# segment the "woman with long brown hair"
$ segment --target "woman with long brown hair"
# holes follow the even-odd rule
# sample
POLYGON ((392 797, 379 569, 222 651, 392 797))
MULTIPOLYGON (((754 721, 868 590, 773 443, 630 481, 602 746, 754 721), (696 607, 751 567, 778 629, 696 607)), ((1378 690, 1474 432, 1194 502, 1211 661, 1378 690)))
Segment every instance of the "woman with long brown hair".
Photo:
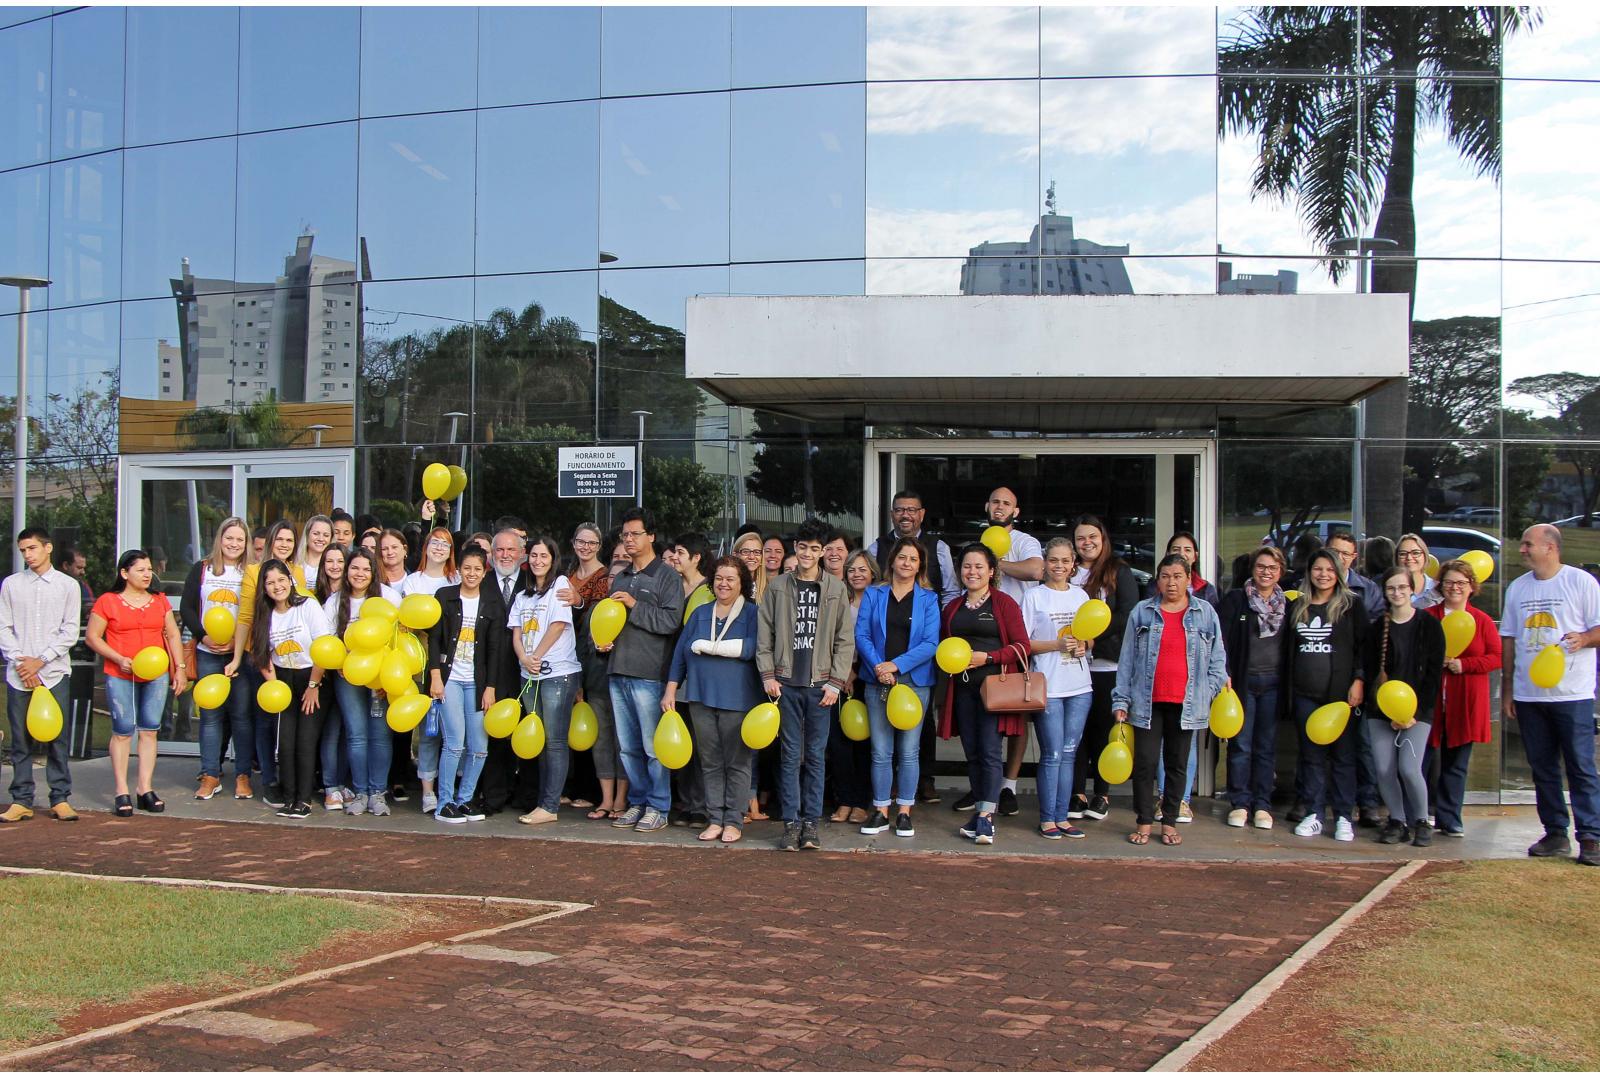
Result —
POLYGON ((1141 598, 1134 572, 1115 554, 1112 538, 1103 520, 1087 513, 1076 518, 1072 537, 1078 557, 1078 568, 1071 581, 1093 599, 1102 600, 1113 612, 1109 626, 1092 644, 1090 671, 1092 694, 1090 708, 1074 765, 1074 793, 1067 815, 1069 819, 1104 819, 1110 811, 1109 786, 1093 766, 1106 744, 1113 724, 1111 697, 1116 681, 1123 634, 1128 617, 1141 598), (1089 785, 1092 776, 1092 799, 1089 785))

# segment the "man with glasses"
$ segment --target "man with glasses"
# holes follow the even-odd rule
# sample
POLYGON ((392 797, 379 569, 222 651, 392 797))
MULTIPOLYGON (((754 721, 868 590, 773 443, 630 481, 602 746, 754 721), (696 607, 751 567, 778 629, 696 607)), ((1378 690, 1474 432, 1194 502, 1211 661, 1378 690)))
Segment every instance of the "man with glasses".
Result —
POLYGON ((597 646, 597 651, 609 653, 609 686, 620 754, 629 784, 629 808, 611 825, 650 833, 666 827, 671 798, 670 771, 656 758, 653 744, 675 638, 682 625, 685 599, 679 574, 656 555, 654 517, 646 510, 637 506, 623 513, 620 536, 628 561, 614 577, 610 598, 624 604, 628 618, 618 638, 609 646, 597 646))
MULTIPOLYGON (((482 583, 481 596, 490 625, 505 626, 515 594, 523 588, 526 580, 523 537, 509 528, 502 528, 494 534, 491 543, 491 572, 482 583)), ((477 798, 485 815, 492 815, 502 811, 511 800, 516 787, 520 759, 511 751, 509 738, 489 738, 488 754, 480 779, 477 798)), ((515 654, 508 648, 499 651, 499 669, 490 675, 497 701, 517 697, 521 679, 515 654)), ((533 761, 531 770, 533 791, 537 791, 537 762, 533 761)))

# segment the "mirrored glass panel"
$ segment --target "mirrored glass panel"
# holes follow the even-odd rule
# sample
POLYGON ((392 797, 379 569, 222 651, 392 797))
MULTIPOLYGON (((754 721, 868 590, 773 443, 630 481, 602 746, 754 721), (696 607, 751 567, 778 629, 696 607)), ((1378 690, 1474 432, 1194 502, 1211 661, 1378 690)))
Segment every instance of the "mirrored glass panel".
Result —
POLYGON ((234 260, 235 139, 227 138, 128 150, 124 158, 123 296, 128 299, 171 295, 174 279, 192 277, 213 282, 207 289, 231 291, 234 260))
POLYGON ((357 124, 345 123, 239 137, 238 144, 237 249, 235 278, 242 291, 292 281, 302 272, 320 280, 338 276, 352 282, 356 265, 356 205, 357 124))
POLYGON ((1503 86, 1504 130, 1504 256, 1509 259, 1563 258, 1592 260, 1600 249, 1600 220, 1593 210, 1600 196, 1600 174, 1588 160, 1588 155, 1574 153, 1574 147, 1591 145, 1600 108, 1600 86, 1592 83, 1507 81, 1503 86))
MULTIPOLYGON (((1042 86, 1041 137, 1046 214, 1059 216, 1055 252, 1070 254, 1082 246, 1094 251, 1110 245, 1135 254, 1212 254, 1216 247, 1216 83, 1211 78, 1051 79, 1042 86)), ((1045 254, 1051 254, 1047 229, 1045 254)))
POLYGON ((128 8, 127 39, 127 142, 132 145, 232 134, 236 129, 238 98, 238 9, 228 8, 137 8, 128 8))
POLYGON ((928 258, 912 259, 867 259, 865 267, 865 290, 867 295, 991 295, 1036 294, 1038 290, 1039 260, 1025 254, 1007 258, 970 258, 965 260, 928 258))
POLYGON ((1288 553, 1294 537, 1311 528, 1324 535, 1330 530, 1350 529, 1356 443, 1334 439, 1290 442, 1223 440, 1220 444, 1220 482, 1219 553, 1225 565, 1230 565, 1234 557, 1268 542, 1279 544, 1288 553))
POLYGON ((640 7, 606 7, 601 10, 602 92, 606 97, 631 95, 724 89, 730 86, 730 15, 728 7, 640 7))
MULTIPOLYGON (((1496 572, 1473 599, 1473 604, 1498 617, 1506 550, 1501 538, 1498 474, 1500 463, 1498 442, 1455 441, 1445 442, 1415 438, 1407 440, 1405 453, 1404 530, 1421 534, 1430 554, 1444 562, 1471 550, 1487 550, 1495 560, 1496 572)), ((1514 567, 1518 558, 1513 544, 1510 553, 1514 567)))
MULTIPOLYGON (((1500 70, 1501 19, 1499 10, 1491 7, 1447 6, 1360 9, 1359 47, 1364 70, 1372 74, 1419 72, 1426 76, 1460 74, 1494 74, 1500 70)), ((1296 21, 1302 27, 1327 16, 1319 12, 1300 14, 1296 21)), ((1293 41, 1292 33, 1283 35, 1293 41)))
POLYGON ((382 279, 432 275, 471 274, 473 265, 475 118, 472 113, 451 113, 368 121, 362 123, 360 159, 359 232, 365 247, 360 254, 362 278, 382 279))
POLYGON ((865 207, 865 87, 857 85, 735 92, 732 104, 731 254, 734 260, 861 258, 864 253, 865 207))
POLYGON ((1325 260, 1243 256, 1224 250, 1217 260, 1217 291, 1219 295, 1281 295, 1303 293, 1355 293, 1360 269, 1352 259, 1335 282, 1331 275, 1329 262, 1325 260))
POLYGON ((729 94, 706 94, 603 102, 601 109, 601 251, 615 255, 618 266, 727 262, 728 253, 729 94))
MULTIPOLYGON (((18 268, 4 272, 48 279, 49 167, 39 166, 0 174, 0 266, 18 268)), ((0 286, 0 315, 17 311, 17 289, 0 286)), ((42 287, 30 290, 30 308, 36 311, 49 305, 49 290, 42 287)))
POLYGON ((114 152, 60 162, 51 167, 50 230, 50 274, 55 302, 61 306, 114 299, 120 296, 122 201, 122 153, 114 152))
MULTIPOLYGON (((49 312, 34 309, 30 314, 27 329, 28 342, 29 390, 30 431, 36 443, 38 436, 37 417, 43 412, 46 389, 46 372, 49 312)), ((0 315, 0 398, 14 402, 17 387, 16 366, 18 335, 17 315, 0 315)), ((14 413, 9 413, 0 424, 0 436, 11 438, 14 447, 14 413)), ((8 452, 0 456, 0 476, 9 476, 14 454, 8 452)))
POLYGON ((0 170, 33 164, 45 160, 49 152, 50 102, 50 25, 46 20, 9 29, 0 34, 0 170))
MULTIPOLYGON (((720 471, 744 481, 731 492, 740 500, 730 528, 745 522, 756 524, 762 531, 792 537, 796 525, 815 514, 850 532, 860 534, 862 527, 863 456, 859 424, 845 427, 845 434, 766 413, 755 413, 754 425, 742 429, 751 439, 733 446, 726 462, 712 465, 720 471)), ((715 464, 721 444, 713 444, 703 450, 715 464)))
POLYGON ((591 98, 600 95, 600 12, 598 8, 545 7, 541 8, 487 7, 479 8, 478 105, 484 107, 591 98))
POLYGON ((598 330, 597 274, 593 271, 477 278, 475 295, 476 335, 474 354, 474 437, 486 442, 533 441, 548 439, 589 439, 593 434, 598 330))
POLYGON ((250 131, 350 119, 357 115, 359 41, 361 9, 341 7, 248 7, 240 9, 240 69, 239 130, 250 131))
POLYGON ((730 292, 734 295, 758 295, 785 296, 789 295, 834 296, 863 295, 865 291, 865 260, 845 261, 735 264, 731 267, 730 292))
POLYGON ((1038 83, 1004 81, 870 85, 867 94, 866 250, 869 257, 1010 257, 1037 250, 1035 233, 1042 210, 1038 178, 1038 83))
MULTIPOLYGON (((1595 343, 1600 337, 1600 265, 1576 263, 1507 262, 1503 264, 1504 437, 1525 439, 1578 434, 1579 413, 1572 410, 1600 385, 1592 358, 1595 343)), ((1600 438, 1600 429, 1581 436, 1590 439, 1600 438)))
MULTIPOLYGON (((48 348, 42 397, 36 396, 29 409, 41 429, 40 456, 55 458, 104 457, 118 453, 117 418, 119 384, 120 304, 112 303, 49 311, 48 348)), ((81 492, 87 499, 94 492, 81 492)))
POLYGON ((1501 388, 1501 286, 1499 262, 1422 260, 1418 261, 1415 300, 1410 337, 1410 369, 1406 434, 1409 439, 1498 437, 1501 388))
MULTIPOLYGON (((1415 172, 1411 194, 1416 252, 1423 257, 1496 258, 1501 251, 1500 209, 1502 196, 1491 166, 1498 162, 1500 151, 1500 84, 1486 80, 1457 79, 1424 81, 1417 92, 1440 95, 1448 111, 1472 126, 1473 142, 1464 149, 1452 144, 1442 122, 1418 122, 1413 160, 1415 172)), ((1383 112, 1394 108, 1398 94, 1415 85, 1374 79, 1365 90, 1366 107, 1383 112)), ((1404 191, 1396 184, 1384 188, 1390 197, 1402 235, 1404 227, 1404 191)), ((1378 232, 1378 220, 1384 214, 1381 202, 1374 205, 1373 235, 1389 235, 1393 230, 1378 232)), ((1377 160, 1387 160, 1387 149, 1372 155, 1377 160)))
POLYGON ((600 438, 604 440, 633 440, 637 433, 636 410, 647 410, 646 437, 650 439, 693 438, 700 414, 724 409, 684 378, 684 329, 689 295, 726 295, 730 284, 727 267, 706 268, 626 271, 608 270, 600 274, 600 438))
POLYGON ((49 16, 55 8, 48 6, 18 6, 0 9, 0 27, 6 27, 20 24, 49 16))
MULTIPOLYGON (((1131 289, 1134 294, 1207 294, 1213 292, 1215 287, 1217 260, 1213 257, 1191 257, 1187 258, 1128 258, 1124 263, 1131 289)), ((1059 283, 1050 277, 1051 263, 1061 261, 1045 259, 1043 263, 1047 271, 1045 289, 1054 289, 1059 283)), ((1078 260, 1081 268, 1085 261, 1078 260)))
POLYGON ((477 9, 466 7, 374 7, 362 9, 361 46, 361 116, 373 116, 470 108, 476 105, 477 9))
POLYGON ((52 18, 52 154, 57 158, 121 146, 123 139, 124 49, 125 10, 119 7, 85 8, 52 18))
POLYGON ((492 273, 589 268, 596 266, 599 210, 598 156, 599 138, 599 102, 591 101, 481 111, 478 115, 477 268, 479 273, 492 273))
POLYGON ((570 537, 578 524, 594 520, 603 529, 610 529, 608 511, 619 513, 633 503, 625 499, 558 498, 558 447, 572 442, 550 441, 496 441, 493 445, 475 446, 468 468, 472 478, 465 493, 471 519, 487 532, 497 517, 515 516, 530 524, 530 532, 547 533, 558 541, 565 556, 571 554, 570 537))
POLYGON ((1209 7, 1138 6, 1122 7, 1046 7, 1041 8, 1041 62, 1044 76, 1212 74, 1216 68, 1216 11, 1209 7))
POLYGON ((1540 22, 1537 28, 1503 27, 1504 74, 1509 79, 1600 79, 1600 10, 1581 5, 1558 5, 1539 8, 1540 22))
POLYGON ((1353 6, 1319 9, 1280 7, 1222 7, 1217 10, 1217 67, 1220 72, 1241 74, 1270 73, 1285 75, 1312 75, 1351 71, 1357 61, 1360 9, 1353 6))
POLYGON ((1033 77, 1039 73, 1039 9, 1035 7, 874 7, 867 10, 867 79, 885 80, 1033 77))
POLYGON ((865 79, 866 33, 866 9, 862 7, 734 7, 732 14, 732 40, 733 86, 738 87, 788 85, 857 81, 865 79))
POLYGON ((428 444, 449 442, 453 426, 457 440, 469 440, 472 376, 473 318, 472 282, 468 279, 368 284, 362 287, 363 320, 359 402, 362 443, 428 444))
POLYGON ((231 293, 181 294, 177 297, 121 304, 120 393, 118 401, 119 448, 122 453, 147 453, 194 449, 231 449, 236 429, 257 430, 262 426, 253 415, 235 421, 234 338, 234 299, 231 293))

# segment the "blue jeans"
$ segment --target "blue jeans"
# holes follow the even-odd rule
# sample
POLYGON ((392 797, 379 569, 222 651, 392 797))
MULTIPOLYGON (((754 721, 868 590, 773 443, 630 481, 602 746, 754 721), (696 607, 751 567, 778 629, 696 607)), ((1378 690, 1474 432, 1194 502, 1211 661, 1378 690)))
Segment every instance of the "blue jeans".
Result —
MULTIPOLYGON (((321 778, 325 791, 330 791, 345 785, 349 775, 345 731, 342 708, 330 707, 325 709, 319 749, 321 778)), ((326 672, 324 676, 323 692, 320 696, 323 701, 336 705, 338 700, 336 691, 328 684, 338 676, 333 672, 326 672)))
POLYGON ((980 692, 981 681, 958 676, 952 697, 953 725, 958 731, 966 758, 969 783, 975 800, 975 810, 980 814, 990 814, 996 809, 1001 782, 1004 756, 1003 739, 999 732, 996 717, 984 708, 980 692))
POLYGON ((164 673, 154 681, 138 683, 131 679, 116 677, 106 677, 106 691, 114 735, 126 737, 133 736, 136 728, 141 731, 158 731, 161 727, 168 695, 170 675, 164 673))
POLYGON ((664 814, 669 813, 671 798, 670 771, 656 758, 653 742, 661 714, 660 699, 665 687, 664 682, 630 676, 612 675, 608 682, 620 755, 629 785, 629 808, 647 806, 664 814))
POLYGON ((805 822, 816 823, 821 817, 824 792, 824 762, 830 726, 831 709, 820 704, 824 687, 793 687, 784 685, 778 703, 780 711, 780 803, 783 820, 787 823, 805 822))
POLYGON ((886 707, 890 687, 874 683, 863 688, 863 696, 869 716, 871 741, 871 781, 873 806, 885 810, 890 804, 891 784, 895 790, 898 805, 909 808, 914 804, 920 769, 920 741, 922 729, 927 720, 931 688, 906 684, 917 696, 923 707, 924 720, 915 727, 908 730, 899 730, 888 722, 886 707), (899 769, 894 768, 894 757, 899 754, 899 769))
MULTIPOLYGON (((235 741, 235 758, 236 774, 248 777, 254 757, 251 711, 245 688, 236 677, 230 684, 228 697, 220 707, 212 709, 200 708, 200 743, 201 770, 204 775, 221 779, 222 753, 230 727, 235 741), (241 737, 251 747, 248 756, 241 753, 241 737)), ((201 678, 220 673, 231 660, 231 656, 214 654, 202 648, 197 650, 197 670, 201 678)))
POLYGON ((482 697, 474 683, 452 680, 445 681, 442 703, 441 736, 442 750, 439 757, 436 792, 440 808, 452 804, 463 804, 471 800, 487 757, 488 741, 481 704, 482 697), (462 759, 465 749, 466 761, 463 768, 462 759))
POLYGON ((1066 822, 1073 791, 1076 755, 1086 725, 1093 693, 1086 692, 1069 697, 1047 697, 1043 711, 1035 716, 1034 721, 1040 747, 1036 779, 1042 823, 1066 822))
POLYGON ((1324 746, 1312 742, 1305 734, 1305 723, 1310 714, 1324 702, 1296 694, 1293 704, 1294 719, 1299 731, 1301 753, 1306 765, 1306 801, 1309 814, 1322 819, 1326 804, 1331 803, 1335 817, 1344 817, 1353 821, 1356 796, 1357 729, 1362 721, 1353 714, 1340 736, 1331 744, 1324 746))
POLYGON ((536 711, 543 722, 545 734, 545 746, 538 759, 539 787, 538 807, 552 813, 558 813, 570 763, 568 737, 572 705, 582 680, 582 674, 547 677, 534 682, 523 702, 524 711, 536 711))
POLYGON ((368 688, 353 685, 337 674, 330 673, 346 739, 352 790, 358 795, 366 796, 385 793, 392 754, 392 738, 383 709, 373 712, 373 696, 368 688))
MULTIPOLYGON (((254 730, 248 740, 253 747, 253 766, 260 770, 262 782, 270 787, 278 784, 277 751, 278 721, 276 716, 264 712, 256 703, 257 693, 264 680, 247 657, 239 670, 246 680, 245 688, 254 730)), ((239 738, 236 732, 235 739, 236 768, 242 775, 244 758, 239 753, 239 738)))
POLYGON ((435 781, 439 775, 443 742, 442 735, 431 737, 423 734, 427 723, 426 717, 416 730, 417 740, 417 775, 420 781, 435 781))
POLYGON ((1571 823, 1579 840, 1600 839, 1600 781, 1595 762, 1594 698, 1577 701, 1555 702, 1516 700, 1515 705, 1523 743, 1535 784, 1538 815, 1547 834, 1566 835, 1571 823), (1563 790, 1562 769, 1564 764, 1571 801, 1570 819, 1563 790))
POLYGON ((1228 797, 1232 809, 1270 811, 1275 775, 1279 681, 1276 673, 1252 673, 1248 675, 1242 700, 1245 716, 1243 727, 1237 736, 1229 741, 1227 752, 1228 797))

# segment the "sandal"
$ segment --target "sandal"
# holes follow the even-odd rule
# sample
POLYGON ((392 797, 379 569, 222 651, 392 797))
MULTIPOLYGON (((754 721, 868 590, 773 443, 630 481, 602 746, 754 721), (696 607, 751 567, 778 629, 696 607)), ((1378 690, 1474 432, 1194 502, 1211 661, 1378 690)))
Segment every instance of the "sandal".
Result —
POLYGON ((845 806, 840 806, 827 820, 833 823, 846 823, 850 815, 850 808, 845 806))
POLYGON ((164 812, 165 804, 156 794, 153 790, 138 794, 137 799, 137 805, 140 810, 150 813, 159 813, 164 812))
POLYGON ((1182 842, 1182 838, 1177 829, 1171 826, 1163 825, 1162 828, 1161 841, 1164 846, 1179 846, 1182 842))
POLYGON ((703 841, 714 841, 720 839, 723 832, 723 826, 719 825, 710 825, 698 835, 698 840, 703 841))
POLYGON ((1136 830, 1128 835, 1127 840, 1129 843, 1137 846, 1143 846, 1149 844, 1150 836, 1149 826, 1139 826, 1136 830))
POLYGON ((595 808, 585 815, 588 820, 603 820, 612 817, 612 812, 604 808, 595 808))
POLYGON ((739 828, 731 826, 725 826, 719 841, 725 844, 731 844, 740 840, 742 836, 742 832, 739 828))
POLYGON ((570 805, 574 808, 583 809, 593 807, 595 804, 591 801, 583 798, 572 799, 570 805))
POLYGON ((116 816, 127 818, 132 817, 134 813, 132 798, 127 794, 115 795, 114 806, 116 816))

